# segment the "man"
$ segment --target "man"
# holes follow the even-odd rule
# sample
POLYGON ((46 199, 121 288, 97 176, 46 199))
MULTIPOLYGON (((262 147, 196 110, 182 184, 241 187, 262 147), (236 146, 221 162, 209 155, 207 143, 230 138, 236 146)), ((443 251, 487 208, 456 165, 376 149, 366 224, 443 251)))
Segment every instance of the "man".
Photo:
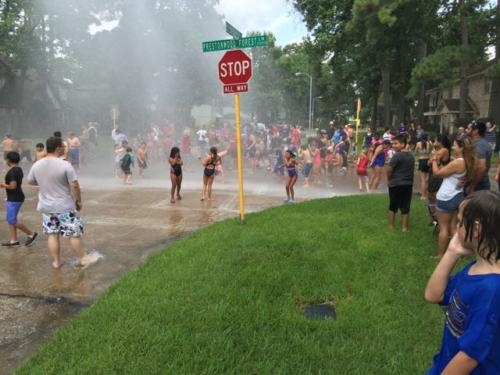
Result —
POLYGON ((46 142, 46 148, 47 156, 34 164, 28 176, 29 185, 39 185, 39 199, 37 210, 42 213, 44 234, 48 235, 48 248, 53 258, 52 265, 53 269, 60 269, 63 264, 60 258, 60 236, 69 238, 70 245, 79 258, 78 266, 85 268, 98 260, 103 256, 96 252, 87 255, 81 238, 84 228, 81 219, 77 212, 82 209, 81 193, 76 173, 71 164, 59 158, 64 154, 64 146, 61 137, 51 137, 46 142))
POLYGON ((128 139, 126 135, 118 128, 114 129, 113 128, 111 135, 114 142, 115 148, 120 147, 121 147, 124 142, 127 142, 128 144, 128 139))
POLYGON ((466 131, 467 135, 471 140, 476 151, 478 161, 475 169, 475 173, 471 182, 465 186, 465 191, 466 195, 472 194, 474 191, 483 190, 490 190, 489 169, 490 169, 492 152, 491 147, 485 139, 484 137, 486 130, 486 124, 483 122, 472 122, 467 127, 466 131))

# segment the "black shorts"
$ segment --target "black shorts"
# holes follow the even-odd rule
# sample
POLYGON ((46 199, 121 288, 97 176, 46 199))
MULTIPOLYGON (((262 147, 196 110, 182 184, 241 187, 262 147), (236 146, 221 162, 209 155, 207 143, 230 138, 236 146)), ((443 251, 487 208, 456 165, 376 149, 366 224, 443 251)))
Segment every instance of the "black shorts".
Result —
POLYGON ((396 213, 399 209, 401 212, 401 214, 409 214, 410 210, 411 201, 412 197, 413 187, 412 185, 408 185, 402 186, 389 187, 389 193, 390 203, 389 210, 396 213))
POLYGON ((205 168, 204 170, 204 174, 206 177, 210 177, 214 175, 215 173, 215 169, 205 168))
POLYGON ((422 160, 418 160, 418 171, 424 172, 425 173, 429 173, 430 167, 428 164, 428 159, 420 159, 422 160))

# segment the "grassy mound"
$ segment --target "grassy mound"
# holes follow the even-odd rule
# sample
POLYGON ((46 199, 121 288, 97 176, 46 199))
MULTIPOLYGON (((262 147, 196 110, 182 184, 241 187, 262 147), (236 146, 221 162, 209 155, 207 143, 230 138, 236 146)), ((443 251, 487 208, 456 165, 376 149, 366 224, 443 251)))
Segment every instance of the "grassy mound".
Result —
POLYGON ((424 205, 416 199, 413 203, 410 233, 386 230, 387 196, 364 196, 312 201, 301 205, 285 206, 250 215, 245 226, 239 225, 238 220, 230 220, 207 227, 152 257, 136 271, 127 275, 96 301, 94 305, 61 330, 18 370, 17 374, 45 374, 86 373, 99 374, 122 373, 150 374, 155 373, 226 373, 261 374, 265 373, 406 374, 422 373, 431 363, 433 353, 438 350, 442 320, 438 309, 423 302, 423 290, 435 263, 436 243, 428 226, 424 205), (303 309, 308 302, 321 302, 327 300, 332 301, 337 311, 337 320, 309 321, 304 318, 303 309))

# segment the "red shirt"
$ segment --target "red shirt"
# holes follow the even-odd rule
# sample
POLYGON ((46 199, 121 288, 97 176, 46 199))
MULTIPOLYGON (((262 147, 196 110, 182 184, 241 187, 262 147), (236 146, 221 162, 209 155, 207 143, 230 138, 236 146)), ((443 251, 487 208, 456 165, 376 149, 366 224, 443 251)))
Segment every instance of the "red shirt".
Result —
POLYGON ((369 162, 370 161, 366 155, 361 155, 358 164, 357 168, 357 172, 366 172, 369 162))

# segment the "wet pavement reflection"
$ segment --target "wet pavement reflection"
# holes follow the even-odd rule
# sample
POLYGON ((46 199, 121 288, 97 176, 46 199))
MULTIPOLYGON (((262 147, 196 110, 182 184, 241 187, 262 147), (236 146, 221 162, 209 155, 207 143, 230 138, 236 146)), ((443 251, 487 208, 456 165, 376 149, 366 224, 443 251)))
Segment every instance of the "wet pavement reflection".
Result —
MULTIPOLYGON (((125 187, 118 180, 111 178, 82 177, 81 181, 84 204, 82 216, 86 225, 85 243, 88 250, 96 249, 104 255, 104 259, 85 270, 76 269, 71 265, 76 259, 65 240, 62 246, 62 258, 65 263, 60 271, 52 270, 45 237, 41 235, 31 247, 6 248, 0 249, 0 359, 0 374, 7 374, 13 369, 56 329, 62 325, 84 307, 90 305, 95 297, 104 291, 121 276, 143 262, 145 258, 179 238, 209 224, 231 217, 237 217, 239 201, 235 182, 228 176, 228 183, 214 185, 214 201, 200 202, 199 175, 186 177, 183 189, 183 199, 172 206, 170 201, 168 180, 138 179, 133 186, 125 187)), ((267 177, 249 179, 246 185, 245 205, 247 213, 282 204, 284 188, 281 184, 271 183, 267 177)), ((30 227, 41 232, 41 217, 36 211, 36 188, 24 186, 27 198, 19 219, 30 227)), ((299 200, 320 197, 330 197, 335 195, 332 188, 297 189, 299 200)), ((336 194, 348 194, 355 183, 353 178, 343 189, 336 189, 336 194)), ((0 226, 0 238, 8 239, 6 222, 0 226)))

